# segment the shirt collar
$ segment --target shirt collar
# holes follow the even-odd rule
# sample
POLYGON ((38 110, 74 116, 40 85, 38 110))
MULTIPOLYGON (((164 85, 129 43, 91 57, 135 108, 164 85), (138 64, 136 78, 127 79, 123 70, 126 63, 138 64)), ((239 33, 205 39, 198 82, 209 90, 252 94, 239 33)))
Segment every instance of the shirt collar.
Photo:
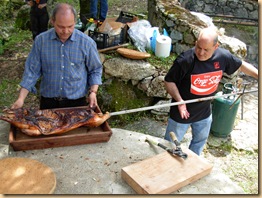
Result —
MULTIPOLYGON (((59 40, 59 39, 56 33, 54 28, 52 28, 51 35, 52 36, 50 36, 52 40, 59 40)), ((75 28, 72 34, 69 38, 70 41, 76 41, 77 40, 76 37, 76 30, 75 28)))

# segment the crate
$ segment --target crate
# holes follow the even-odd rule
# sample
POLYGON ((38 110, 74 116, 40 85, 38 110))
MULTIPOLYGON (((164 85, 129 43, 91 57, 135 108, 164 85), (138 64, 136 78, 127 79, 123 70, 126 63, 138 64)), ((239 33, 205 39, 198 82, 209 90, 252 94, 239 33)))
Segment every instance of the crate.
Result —
POLYGON ((116 22, 120 22, 126 24, 124 23, 132 22, 132 21, 135 19, 133 18, 138 16, 136 15, 135 14, 123 11, 121 11, 118 18, 117 17, 116 22))
POLYGON ((109 34, 105 33, 98 32, 94 30, 95 31, 90 30, 88 31, 88 35, 96 42, 97 46, 98 49, 102 49, 114 46, 125 43, 126 39, 126 27, 123 27, 121 30, 120 34, 112 36, 109 36, 109 34))

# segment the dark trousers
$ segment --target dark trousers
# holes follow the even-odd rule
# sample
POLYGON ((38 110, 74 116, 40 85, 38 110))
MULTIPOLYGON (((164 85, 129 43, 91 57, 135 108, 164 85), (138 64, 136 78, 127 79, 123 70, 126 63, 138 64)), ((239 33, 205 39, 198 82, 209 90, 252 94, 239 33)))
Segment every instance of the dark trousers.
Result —
POLYGON ((41 96, 40 103, 40 109, 47 109, 60 108, 73 107, 82 106, 86 106, 87 104, 86 97, 84 97, 74 100, 63 98, 48 98, 41 96))
POLYGON ((45 7, 42 9, 32 8, 30 14, 31 29, 32 33, 33 39, 39 34, 47 30, 48 29, 48 25, 49 17, 46 7, 45 7))

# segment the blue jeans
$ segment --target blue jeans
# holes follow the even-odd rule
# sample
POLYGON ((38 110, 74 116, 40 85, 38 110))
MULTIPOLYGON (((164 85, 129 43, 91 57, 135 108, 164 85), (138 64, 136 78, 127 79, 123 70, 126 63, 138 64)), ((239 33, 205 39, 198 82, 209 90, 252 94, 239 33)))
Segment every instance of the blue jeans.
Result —
POLYGON ((208 118, 192 123, 180 123, 176 122, 170 118, 168 120, 168 124, 166 130, 165 137, 163 137, 167 140, 172 142, 172 140, 169 134, 172 130, 175 134, 178 141, 179 142, 182 140, 190 125, 192 129, 192 139, 188 148, 198 155, 200 155, 203 149, 207 139, 209 135, 210 130, 212 121, 212 116, 211 114, 208 118))
POLYGON ((98 11, 98 2, 99 0, 92 0, 90 1, 91 3, 90 10, 91 18, 98 19, 101 21, 104 21, 106 18, 108 10, 108 4, 107 0, 100 0, 100 6, 100 11, 98 11), (98 15, 99 13, 99 17, 98 15))

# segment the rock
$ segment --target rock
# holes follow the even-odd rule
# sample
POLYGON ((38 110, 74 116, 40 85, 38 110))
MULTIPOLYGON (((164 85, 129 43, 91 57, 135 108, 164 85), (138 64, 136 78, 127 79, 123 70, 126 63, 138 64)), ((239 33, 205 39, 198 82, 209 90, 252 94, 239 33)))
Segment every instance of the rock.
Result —
POLYGON ((121 79, 125 81, 132 80, 143 80, 144 78, 152 76, 156 71, 156 68, 149 63, 143 60, 133 60, 125 58, 112 58, 104 62, 105 73, 110 76, 113 76, 121 79))
POLYGON ((165 88, 164 81, 164 76, 158 76, 152 80, 150 84, 146 93, 147 93, 147 96, 155 97, 168 98, 168 94, 165 88))
MULTIPOLYGON (((163 108, 159 108, 151 110, 152 115, 153 114, 160 115, 164 115, 168 116, 170 109, 170 107, 161 107, 163 108)), ((162 100, 158 102, 154 105, 156 106, 160 105, 167 104, 171 103, 171 100, 162 100)))
POLYGON ((246 44, 239 40, 235 38, 229 37, 224 35, 220 35, 218 39, 219 39, 220 47, 227 49, 232 53, 237 56, 237 57, 242 58, 246 57, 247 53, 246 44))

